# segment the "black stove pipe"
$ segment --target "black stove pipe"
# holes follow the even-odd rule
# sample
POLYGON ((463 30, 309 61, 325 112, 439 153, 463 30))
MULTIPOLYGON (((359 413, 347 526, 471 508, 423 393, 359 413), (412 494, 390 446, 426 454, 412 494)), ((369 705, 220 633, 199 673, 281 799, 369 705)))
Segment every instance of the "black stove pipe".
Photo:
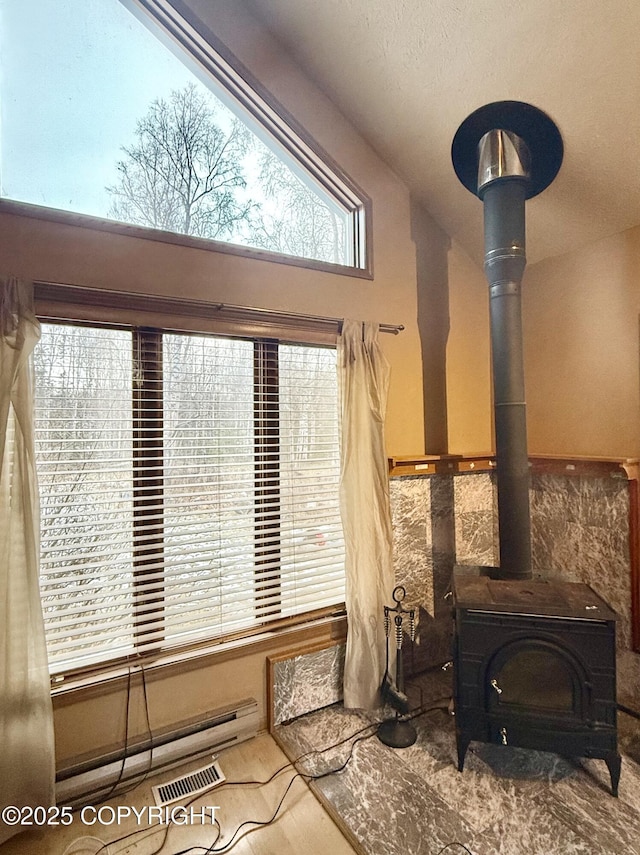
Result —
POLYGON ((503 579, 528 579, 532 578, 528 463, 521 310, 521 284, 526 262, 525 221, 525 200, 542 191, 555 177, 562 161, 563 147, 559 132, 548 116, 530 105, 508 101, 486 105, 467 118, 454 137, 452 155, 455 170, 462 183, 484 202, 485 272, 489 284, 497 482, 500 552, 499 577, 503 579))
POLYGON ((499 530, 500 578, 531 579, 531 551, 528 460, 521 310, 521 283, 526 263, 525 248, 525 207, 526 181, 519 178, 500 178, 483 191, 485 238, 485 274, 489 284, 491 341, 499 530))

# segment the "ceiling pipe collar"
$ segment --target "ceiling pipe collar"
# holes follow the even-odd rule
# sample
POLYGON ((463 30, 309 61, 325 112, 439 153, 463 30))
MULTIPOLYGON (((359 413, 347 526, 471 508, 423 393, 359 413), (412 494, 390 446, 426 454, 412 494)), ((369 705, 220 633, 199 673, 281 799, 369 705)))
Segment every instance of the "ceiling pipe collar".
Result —
POLYGON ((485 188, 486 184, 479 181, 479 146, 484 137, 492 131, 503 131, 502 142, 517 149, 513 141, 515 135, 528 150, 529 156, 527 169, 528 179, 526 198, 532 198, 549 186, 559 171, 563 157, 563 142, 558 128, 548 115, 532 105, 517 101, 500 101, 484 105, 469 115, 459 127, 453 139, 451 152, 454 169, 461 183, 475 195, 479 195, 479 187, 485 188))

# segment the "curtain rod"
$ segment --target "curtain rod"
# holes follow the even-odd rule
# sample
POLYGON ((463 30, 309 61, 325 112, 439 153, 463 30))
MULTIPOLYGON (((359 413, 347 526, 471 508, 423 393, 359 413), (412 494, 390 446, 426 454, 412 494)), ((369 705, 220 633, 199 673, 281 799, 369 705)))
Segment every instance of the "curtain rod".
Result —
MULTIPOLYGON (((130 292, 107 290, 82 286, 38 281, 34 283, 35 300, 50 303, 71 303, 85 305, 98 305, 110 308, 120 307, 142 312, 168 313, 177 315, 207 318, 218 316, 223 319, 258 322, 264 325, 271 323, 283 326, 308 328, 327 331, 338 331, 343 319, 339 318, 255 307, 244 306, 221 302, 211 303, 204 301, 142 294, 130 292)), ((397 334, 404 330, 404 324, 379 323, 380 332, 397 334)))
MULTIPOLYGON (((220 303, 215 306, 221 312, 225 311, 242 313, 256 317, 275 318, 283 321, 289 320, 317 324, 325 324, 339 327, 344 319, 331 317, 300 313, 296 313, 279 310, 275 310, 252 307, 244 307, 236 305, 223 303, 220 303)), ((397 324, 379 323, 380 332, 390 333, 396 335, 405 329, 403 324, 397 324)))

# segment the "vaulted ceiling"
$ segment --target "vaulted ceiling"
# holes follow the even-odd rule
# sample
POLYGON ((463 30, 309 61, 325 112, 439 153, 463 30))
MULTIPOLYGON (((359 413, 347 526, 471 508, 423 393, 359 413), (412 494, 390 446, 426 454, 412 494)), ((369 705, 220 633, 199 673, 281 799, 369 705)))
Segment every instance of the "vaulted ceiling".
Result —
POLYGON ((640 224, 640 1, 631 0, 425 0, 246 0, 247 4, 386 161, 405 179, 412 191, 444 229, 478 260, 482 258, 482 203, 459 183, 451 166, 450 144, 460 123, 475 109, 492 101, 515 100, 529 102, 549 114, 561 131, 566 152, 559 175, 548 189, 527 203, 527 249, 530 262, 585 246, 598 239, 640 224))

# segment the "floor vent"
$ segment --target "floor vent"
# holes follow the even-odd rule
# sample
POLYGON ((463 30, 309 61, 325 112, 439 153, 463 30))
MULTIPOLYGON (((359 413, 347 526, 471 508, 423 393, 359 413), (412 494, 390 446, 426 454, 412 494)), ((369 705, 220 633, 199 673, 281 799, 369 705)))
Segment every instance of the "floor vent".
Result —
POLYGON ((224 781, 225 777, 218 764, 216 760, 213 763, 179 777, 171 781, 152 787, 155 803, 159 806, 167 805, 187 797, 199 794, 224 781))

